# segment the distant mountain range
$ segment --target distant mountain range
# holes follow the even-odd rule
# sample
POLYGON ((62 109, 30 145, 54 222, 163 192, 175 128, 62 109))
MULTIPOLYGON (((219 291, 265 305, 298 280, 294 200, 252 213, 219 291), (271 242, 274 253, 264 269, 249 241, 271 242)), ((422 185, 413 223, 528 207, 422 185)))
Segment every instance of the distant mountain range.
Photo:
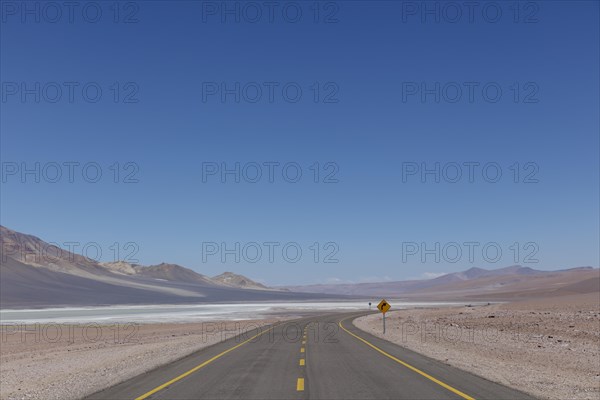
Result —
POLYGON ((244 276, 230 272, 225 272, 214 277, 208 277, 189 269, 176 264, 161 263, 157 265, 147 266, 136 264, 132 264, 122 261, 117 262, 111 262, 101 263, 99 264, 113 273, 128 276, 136 276, 150 278, 156 280, 179 282, 192 282, 200 284, 221 286, 231 288, 248 289, 277 291, 288 290, 281 288, 270 288, 254 281, 244 276))
POLYGON ((148 266, 127 263, 122 261, 102 263, 54 246, 34 236, 17 232, 0 225, 0 308, 12 308, 126 304, 166 304, 212 302, 300 300, 333 297, 322 294, 293 293, 284 288, 272 289, 243 276, 229 272, 211 278, 179 265, 164 263, 148 266))
POLYGON ((389 282, 292 286, 272 288, 230 271, 211 278, 179 265, 166 263, 149 266, 128 263, 124 261, 101 263, 56 247, 34 236, 21 233, 0 226, 0 308, 14 308, 126 304, 165 304, 219 302, 307 300, 390 297, 419 301, 491 301, 591 293, 600 293, 600 269, 591 267, 584 267, 554 271, 542 271, 517 265, 493 270, 474 268, 441 276, 434 279, 389 282))
POLYGON ((288 286, 284 288, 297 292, 340 294, 356 296, 392 297, 419 300, 512 300, 522 298, 537 298, 541 297, 591 293, 600 292, 600 269, 591 267, 583 267, 553 271, 542 271, 518 265, 492 270, 488 270, 480 268, 472 268, 465 271, 446 274, 434 279, 368 283, 346 284, 330 284, 295 286, 288 286))

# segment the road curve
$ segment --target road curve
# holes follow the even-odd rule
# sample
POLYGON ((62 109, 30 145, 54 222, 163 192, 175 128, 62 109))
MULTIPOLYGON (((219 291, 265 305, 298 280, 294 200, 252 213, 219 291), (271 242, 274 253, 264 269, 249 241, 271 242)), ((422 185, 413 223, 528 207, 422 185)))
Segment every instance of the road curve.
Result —
POLYGON ((88 399, 135 399, 139 400, 154 399, 341 399, 411 399, 457 399, 524 400, 533 398, 523 393, 439 362, 363 332, 351 323, 352 319, 365 314, 335 314, 299 319, 260 329, 250 329, 233 338, 203 349, 179 360, 92 395, 88 399))

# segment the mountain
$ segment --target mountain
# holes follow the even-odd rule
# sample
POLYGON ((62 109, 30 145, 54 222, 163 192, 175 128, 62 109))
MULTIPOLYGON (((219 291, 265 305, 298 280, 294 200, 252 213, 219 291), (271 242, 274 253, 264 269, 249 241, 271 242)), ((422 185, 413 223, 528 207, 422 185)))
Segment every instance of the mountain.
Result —
POLYGON ((449 284, 479 279, 491 276, 520 275, 530 275, 537 272, 529 267, 523 267, 516 265, 495 270, 488 270, 481 268, 474 267, 464 271, 446 274, 433 279, 381 282, 350 284, 309 285, 301 286, 286 286, 287 289, 296 291, 307 292, 313 291, 319 293, 346 293, 356 295, 395 295, 429 289, 449 284))
POLYGON ((597 288, 597 283, 600 278, 600 269, 589 267, 583 267, 554 271, 542 271, 517 265, 493 270, 478 268, 471 268, 467 270, 443 275, 434 279, 370 283, 326 285, 286 286, 287 289, 298 292, 308 292, 338 294, 348 294, 358 296, 391 297, 419 300, 483 300, 511 300, 517 298, 535 298, 577 293, 589 293, 600 292, 597 288))
POLYGON ((194 282, 204 284, 211 284, 213 283, 209 278, 194 271, 176 264, 162 263, 161 264, 144 267, 137 267, 138 275, 149 277, 155 279, 160 279, 168 281, 185 282, 194 282))
POLYGON ((599 268, 583 267, 571 269, 552 271, 545 271, 521 269, 512 270, 507 268, 490 272, 474 279, 438 285, 416 292, 408 293, 406 297, 413 298, 424 297, 436 299, 445 298, 498 300, 507 301, 519 299, 551 297, 572 294, 598 293, 600 297, 600 287, 595 283, 600 282, 600 272, 599 268))
POLYGON ((162 263, 157 265, 147 266, 136 264, 132 264, 122 261, 114 262, 100 263, 103 267, 117 274, 123 274, 129 276, 135 276, 144 277, 156 280, 160 280, 178 282, 193 282, 203 284, 214 284, 214 282, 209 278, 192 270, 176 264, 162 263))
MULTIPOLYGON (((148 304, 177 303, 186 298, 174 292, 156 290, 156 288, 140 288, 133 285, 129 286, 125 283, 117 284, 54 271, 47 268, 40 268, 21 263, 14 259, 9 258, 0 263, 0 308, 28 308, 70 306, 87 306, 121 304, 148 304)), ((191 292, 188 300, 202 300, 191 292)))
POLYGON ((245 289, 272 290, 277 290, 275 289, 271 289, 242 275, 231 273, 233 272, 225 272, 217 276, 211 278, 212 281, 221 283, 227 286, 245 289))
POLYGON ((131 264, 124 261, 117 261, 115 262, 110 262, 100 263, 103 267, 116 274, 130 275, 136 275, 137 273, 138 264, 131 264))
POLYGON ((600 293, 600 270, 588 266, 555 271, 542 271, 516 265, 493 270, 474 268, 441 276, 434 279, 354 284, 291 286, 279 288, 269 288, 244 276, 229 272, 211 278, 180 265, 165 263, 149 266, 123 262, 101 263, 57 247, 35 236, 21 233, 0 226, 0 308, 17 308, 125 304, 163 304, 256 301, 308 300, 356 297, 393 297, 419 301, 442 301, 446 300, 475 301, 508 300, 585 293, 600 293))
POLYGON ((242 275, 231 272, 225 272, 212 278, 198 273, 192 270, 176 264, 162 263, 157 265, 147 266, 136 264, 132 264, 122 261, 117 262, 111 262, 101 263, 102 266, 114 273, 127 275, 131 276, 136 275, 151 278, 157 280, 161 280, 177 282, 195 282, 195 283, 230 287, 242 289, 267 290, 282 290, 275 288, 271 288, 242 275))
POLYGON ((103 267, 93 260, 83 256, 62 249, 53 244, 48 243, 35 236, 17 232, 0 225, 0 254, 2 263, 9 258, 24 264, 48 269, 52 271, 87 277, 106 274, 107 272, 103 267))
POLYGON ((288 292, 269 288, 240 275, 229 273, 232 279, 226 284, 221 277, 215 280, 179 265, 166 263, 146 266, 124 262, 101 263, 57 247, 35 236, 19 233, 0 225, 0 308, 18 308, 72 306, 92 306, 122 304, 167 304, 212 302, 308 300, 318 298, 331 298, 335 296, 288 292))

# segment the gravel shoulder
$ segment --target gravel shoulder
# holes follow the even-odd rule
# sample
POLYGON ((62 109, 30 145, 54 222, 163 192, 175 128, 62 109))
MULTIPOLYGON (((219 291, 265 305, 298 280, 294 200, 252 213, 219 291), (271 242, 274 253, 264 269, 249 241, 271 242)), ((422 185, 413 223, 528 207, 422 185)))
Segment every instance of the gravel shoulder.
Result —
POLYGON ((386 335, 382 334, 381 315, 375 314, 355 319, 354 325, 367 332, 451 365, 544 399, 590 399, 597 400, 600 396, 600 296, 595 293, 590 295, 579 295, 539 300, 471 307, 436 308, 403 310, 388 313, 386 319, 386 335))

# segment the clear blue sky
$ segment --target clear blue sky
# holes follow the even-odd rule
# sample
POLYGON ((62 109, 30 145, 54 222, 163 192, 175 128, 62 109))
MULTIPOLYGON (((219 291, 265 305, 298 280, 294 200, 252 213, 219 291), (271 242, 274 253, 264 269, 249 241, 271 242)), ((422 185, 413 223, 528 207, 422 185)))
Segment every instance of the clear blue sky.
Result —
MULTIPOLYGON (((474 267, 495 268, 515 264, 514 242, 519 243, 518 263, 545 270, 599 264, 599 9, 597 1, 551 1, 531 3, 498 2, 502 15, 479 2, 472 15, 463 7, 461 20, 452 23, 457 11, 440 2, 426 3, 439 17, 421 9, 423 2, 359 1, 321 2, 316 16, 312 0, 296 2, 303 14, 296 23, 295 8, 282 9, 289 2, 275 2, 273 14, 263 6, 259 20, 252 22, 257 12, 242 2, 227 2, 237 15, 219 9, 221 2, 181 1, 122 2, 116 15, 112 0, 97 2, 103 14, 94 22, 96 9, 82 2, 71 12, 51 9, 32 1, 29 12, 18 2, 2 1, 1 48, 1 155, 2 161, 1 224, 55 242, 99 243, 104 261, 113 258, 111 244, 137 243, 139 250, 134 258, 145 264, 174 262, 210 275, 230 269, 271 284, 287 284, 415 278, 474 267), (255 264, 252 245, 236 264, 233 257, 207 254, 206 242, 241 244, 259 242, 263 255, 255 264), (233 176, 203 175, 203 168, 237 163, 247 167, 238 184, 233 176), (282 179, 281 165, 291 162, 300 165, 303 177, 295 184, 282 179), (103 175, 96 184, 85 181, 80 167, 88 162, 101 167, 103 175), (282 246, 293 241, 304 252, 296 264, 281 256, 282 246), (438 163, 442 174, 437 184, 433 175, 402 175, 414 166, 432 168, 438 163), (482 245, 491 242, 502 249, 502 258, 492 263, 482 255, 482 245), (500 166, 503 175, 496 184, 482 178, 482 165, 500 166), (440 261, 422 252, 422 243, 432 249, 440 242, 440 261), (221 83, 231 90, 240 82, 240 100, 230 93, 221 98, 221 83), (263 162, 279 162, 271 184, 263 162), (249 182, 255 172, 253 163, 263 164, 263 177, 256 183, 249 182), (280 242, 270 263, 264 242, 280 242), (33 169, 40 163, 40 183, 33 174, 21 175, 23 167, 33 169), (65 162, 79 162, 71 184, 65 162), (479 242, 470 261, 464 242, 479 242), (455 162, 462 166, 463 179, 453 182, 455 162), (468 178, 468 162, 477 162, 472 183, 468 178), (62 166, 62 177, 54 184, 55 162, 62 166), (323 263, 323 258, 333 251, 338 263, 323 263), (439 103, 429 91, 439 82, 439 103), (452 242, 460 244, 463 255, 456 258, 452 242), (319 183, 314 183, 314 163, 319 162, 319 183), (119 163, 118 183, 114 183, 114 163, 119 163), (502 89, 502 96, 494 103, 495 89, 502 89), (138 183, 124 183, 129 172, 138 183), (316 263, 313 242, 321 248, 316 263), (103 97, 92 101, 99 86, 103 97), (292 101, 299 86, 303 97, 292 101), (63 95, 55 103, 57 86, 63 95), (335 182, 323 183, 329 173, 335 182), (515 184, 515 162, 520 172, 515 184), (463 96, 455 102, 457 87, 463 96), (467 87, 474 87, 472 102, 467 87), (288 98, 281 93, 287 83, 288 98), (88 98, 81 94, 87 84, 88 98)), ((494 170, 488 168, 487 180, 493 180, 494 170)), ((85 177, 93 181, 93 167, 85 177)))

